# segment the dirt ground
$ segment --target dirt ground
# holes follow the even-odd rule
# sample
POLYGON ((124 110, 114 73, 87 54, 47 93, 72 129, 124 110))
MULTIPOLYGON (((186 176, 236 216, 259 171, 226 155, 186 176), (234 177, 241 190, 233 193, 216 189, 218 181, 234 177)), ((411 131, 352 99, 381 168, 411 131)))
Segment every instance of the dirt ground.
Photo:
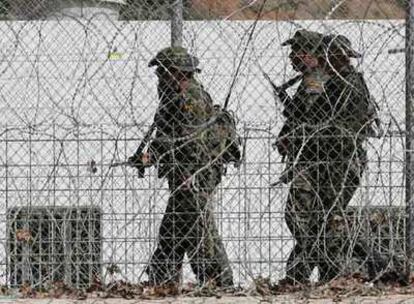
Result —
POLYGON ((47 304, 51 303, 56 304, 124 304, 133 304, 137 303, 150 304, 220 304, 244 304, 261 303, 302 304, 320 304, 337 303, 360 304, 403 304, 414 303, 414 295, 389 295, 381 297, 354 297, 345 299, 340 301, 336 301, 332 299, 302 299, 289 296, 281 296, 265 298, 257 297, 227 297, 217 298, 211 297, 207 298, 197 297, 189 297, 167 298, 156 300, 141 300, 143 299, 128 300, 116 298, 110 299, 100 299, 92 298, 84 300, 56 299, 21 299, 2 297, 0 299, 0 303, 43 304, 47 304))

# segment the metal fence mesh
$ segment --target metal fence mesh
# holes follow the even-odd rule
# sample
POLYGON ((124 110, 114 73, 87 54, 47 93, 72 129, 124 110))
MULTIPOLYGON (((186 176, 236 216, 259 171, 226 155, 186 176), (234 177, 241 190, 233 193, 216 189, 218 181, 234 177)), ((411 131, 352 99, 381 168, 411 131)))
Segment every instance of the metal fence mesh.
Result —
MULTIPOLYGON (((138 178, 135 168, 112 164, 125 161, 133 154, 149 128, 160 105, 155 69, 147 64, 160 50, 171 45, 171 11, 176 2, 158 1, 32 1, 1 1, 0 10, 5 21, 1 22, 0 105, 2 112, 0 131, 0 203, 4 212, 0 215, 0 237, 4 250, 0 252, 0 264, 3 283, 14 285, 25 279, 39 287, 59 278, 79 288, 101 275, 104 282, 116 278, 136 282, 150 279, 145 272, 160 239, 159 232, 162 218, 171 213, 174 220, 188 221, 195 213, 201 222, 192 245, 187 236, 167 236, 174 242, 188 242, 177 246, 187 253, 184 262, 184 281, 195 281, 194 267, 198 267, 199 280, 205 283, 212 277, 200 275, 212 264, 203 242, 208 238, 208 227, 217 226, 218 234, 213 241, 222 240, 235 283, 245 286, 258 277, 269 277, 274 283, 286 276, 288 258, 299 239, 310 244, 304 257, 319 265, 320 270, 310 269, 310 280, 322 280, 320 265, 329 258, 335 269, 333 277, 359 271, 368 272, 374 263, 383 262, 376 273, 377 278, 389 271, 402 272, 406 260, 405 235, 405 54, 401 50, 405 45, 405 1, 372 1, 371 6, 355 1, 312 1, 310 5, 297 1, 184 1, 183 46, 200 61, 201 73, 195 75, 215 104, 223 105, 228 96, 228 109, 235 113, 237 134, 241 137, 242 162, 237 167, 229 166, 203 212, 188 213, 182 218, 174 218, 176 212, 165 211, 169 195, 167 179, 160 179, 154 166, 147 169, 144 178, 138 178), (289 58, 290 47, 280 45, 301 29, 316 31, 324 35, 345 35, 362 57, 351 59, 352 65, 362 72, 370 93, 378 105, 378 115, 384 131, 380 137, 369 136, 361 144, 367 152, 367 164, 355 193, 339 217, 322 214, 304 216, 313 223, 320 221, 324 227, 316 237, 306 230, 294 237, 286 222, 286 206, 290 185, 280 183, 272 187, 286 167, 286 161, 273 145, 286 120, 283 104, 278 101, 265 74, 278 86, 299 73, 292 68, 289 58), (74 255, 62 260, 54 256, 74 247, 79 248, 74 255), (324 242, 330 242, 338 253, 333 257, 323 251, 329 250, 324 242), (89 219, 72 208, 98 213, 89 219), (51 222, 51 231, 42 232, 39 222, 51 222), (327 224, 335 226, 336 235, 325 235, 327 224), (209 207, 214 211, 214 225, 205 214, 209 207), (191 270, 188 259, 197 261, 191 270), (73 271, 83 278, 72 279, 73 271), (68 229, 78 231, 69 237, 68 229)), ((170 263, 175 270, 181 261, 175 257, 159 263, 170 263)), ((288 96, 294 96, 298 89, 297 84, 287 89, 288 96)), ((326 192, 313 189, 315 201, 326 192)), ((190 187, 188 191, 202 201, 201 194, 190 187)), ((173 249, 163 248, 169 259, 173 249)), ((318 186, 327 186, 332 181, 324 180, 318 186)), ((312 158, 305 163, 327 161, 312 158)), ((174 231, 176 223, 171 223, 167 230, 174 231)), ((304 118, 316 114, 303 112, 304 118)), ((295 211, 295 216, 307 209, 295 211)))

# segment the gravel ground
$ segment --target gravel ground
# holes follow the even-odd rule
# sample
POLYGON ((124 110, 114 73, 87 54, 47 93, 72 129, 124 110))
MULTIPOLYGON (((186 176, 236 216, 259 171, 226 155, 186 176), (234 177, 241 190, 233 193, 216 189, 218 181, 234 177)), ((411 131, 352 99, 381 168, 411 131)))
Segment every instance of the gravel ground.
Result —
POLYGON ((152 304, 219 304, 244 304, 261 303, 302 304, 320 304, 337 303, 360 304, 403 304, 414 303, 414 295, 388 295, 383 297, 357 297, 345 299, 341 301, 337 301, 330 299, 301 299, 290 296, 281 296, 265 298, 253 297, 241 297, 203 298, 199 297, 195 298, 189 297, 167 298, 155 300, 144 300, 140 299, 132 300, 128 300, 116 298, 110 299, 90 299, 82 300, 60 299, 19 299, 3 297, 0 298, 0 303, 42 304, 47 304, 51 303, 56 304, 72 304, 76 303, 83 304, 131 304, 135 303, 152 304))

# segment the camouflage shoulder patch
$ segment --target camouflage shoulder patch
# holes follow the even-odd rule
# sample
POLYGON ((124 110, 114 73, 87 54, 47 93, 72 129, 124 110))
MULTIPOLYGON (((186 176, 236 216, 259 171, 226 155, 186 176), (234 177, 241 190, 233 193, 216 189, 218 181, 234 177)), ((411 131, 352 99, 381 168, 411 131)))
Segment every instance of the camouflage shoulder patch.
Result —
POLYGON ((321 72, 315 71, 317 72, 311 73, 309 74, 304 76, 305 91, 308 93, 315 94, 319 94, 323 92, 324 90, 324 85, 329 78, 329 76, 321 72))
POLYGON ((208 93, 204 90, 202 85, 194 79, 192 79, 189 84, 189 87, 183 95, 183 102, 180 107, 184 115, 187 122, 194 126, 196 126, 205 122, 212 116, 213 112, 212 106, 209 97, 208 93))
POLYGON ((189 98, 194 99, 202 99, 203 97, 203 91, 204 91, 203 87, 199 82, 194 79, 192 79, 190 83, 189 87, 186 94, 189 98))
POLYGON ((324 92, 323 91, 323 83, 319 82, 315 80, 311 80, 306 83, 306 92, 312 94, 312 93, 316 94, 324 92))

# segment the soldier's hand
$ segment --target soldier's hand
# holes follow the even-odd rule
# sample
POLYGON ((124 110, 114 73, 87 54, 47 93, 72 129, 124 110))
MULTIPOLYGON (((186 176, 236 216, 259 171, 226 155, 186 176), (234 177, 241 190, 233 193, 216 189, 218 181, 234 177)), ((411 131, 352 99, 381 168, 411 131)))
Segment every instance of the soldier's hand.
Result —
POLYGON ((141 156, 139 154, 136 154, 132 155, 132 156, 128 158, 128 162, 129 166, 138 168, 138 167, 142 166, 141 160, 141 156))
POLYGON ((379 138, 383 137, 385 133, 385 131, 381 125, 378 125, 377 128, 376 137, 379 138))
POLYGON ((131 167, 134 167, 138 169, 143 167, 147 167, 151 165, 150 157, 149 153, 144 153, 140 154, 135 154, 128 158, 128 162, 131 167))
POLYGON ((274 148, 275 146, 281 156, 285 156, 288 154, 289 144, 289 140, 286 138, 281 138, 283 139, 278 139, 273 145, 274 148))

